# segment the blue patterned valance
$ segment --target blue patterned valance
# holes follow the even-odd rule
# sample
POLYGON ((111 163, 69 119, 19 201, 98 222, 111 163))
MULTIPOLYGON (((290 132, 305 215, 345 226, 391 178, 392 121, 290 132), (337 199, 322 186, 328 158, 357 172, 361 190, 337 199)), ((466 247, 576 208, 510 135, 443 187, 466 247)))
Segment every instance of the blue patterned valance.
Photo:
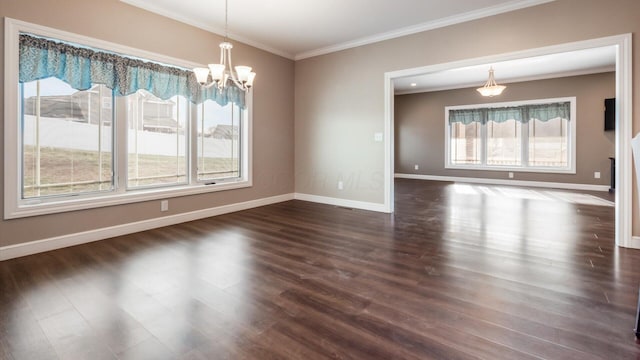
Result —
POLYGON ((475 122, 484 123, 491 121, 498 123, 502 123, 511 120, 525 123, 532 119, 545 122, 557 118, 562 118, 570 120, 570 102, 562 102, 560 103, 537 104, 495 108, 484 108, 462 109, 449 110, 449 122, 454 123, 458 122, 467 125, 475 122))
POLYGON ((126 96, 143 89, 162 99, 167 99, 177 95, 183 96, 196 104, 210 99, 222 106, 232 102, 245 109, 245 93, 234 86, 228 86, 221 92, 215 87, 204 89, 198 84, 192 71, 106 52, 78 46, 21 33, 19 51, 19 81, 22 83, 51 77, 55 77, 67 83, 73 88, 79 90, 86 90, 97 84, 102 84, 114 90, 115 95, 126 96))

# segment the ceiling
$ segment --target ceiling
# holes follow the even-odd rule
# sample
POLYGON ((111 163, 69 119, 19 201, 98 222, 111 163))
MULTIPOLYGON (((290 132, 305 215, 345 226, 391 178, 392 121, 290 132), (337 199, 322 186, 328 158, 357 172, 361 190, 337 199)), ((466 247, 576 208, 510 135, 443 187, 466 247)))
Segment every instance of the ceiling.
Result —
POLYGON ((612 46, 603 47, 531 57, 464 67, 414 76, 394 79, 395 94, 403 94, 482 86, 487 81, 489 68, 493 67, 497 84, 504 84, 514 82, 544 79, 615 71, 616 59, 616 48, 612 46))
MULTIPOLYGON (((296 60, 441 27, 549 2, 554 0, 344 0, 230 0, 228 4, 229 37, 233 39, 282 56, 296 60)), ((224 0, 120 0, 127 3, 224 36, 224 0)))
MULTIPOLYGON (((228 0, 229 38, 292 59, 297 60, 450 25, 549 2, 554 0, 328 0, 228 0)), ((435 91, 458 88, 482 86, 487 79, 489 66, 493 66, 498 83, 504 83, 603 72, 615 70, 615 47, 607 47, 477 65, 398 79, 393 80, 396 94, 435 91)), ((126 3, 224 36, 225 0, 120 0, 126 3)))

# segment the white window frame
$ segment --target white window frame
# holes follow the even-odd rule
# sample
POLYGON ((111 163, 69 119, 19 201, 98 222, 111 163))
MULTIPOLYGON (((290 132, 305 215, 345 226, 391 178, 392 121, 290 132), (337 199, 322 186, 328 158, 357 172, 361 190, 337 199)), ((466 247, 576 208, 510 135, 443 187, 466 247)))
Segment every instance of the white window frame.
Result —
MULTIPOLYGON (((194 175, 195 169, 189 168, 191 179, 189 184, 166 187, 144 188, 125 191, 124 174, 115 179, 116 190, 108 193, 94 193, 70 196, 62 198, 57 197, 21 200, 21 151, 20 147, 22 135, 18 120, 20 115, 19 108, 20 101, 18 73, 19 63, 19 33, 28 33, 115 52, 185 68, 202 67, 199 64, 93 38, 5 17, 5 78, 4 97, 5 101, 4 124, 4 219, 10 219, 125 204, 220 191, 252 187, 252 131, 253 103, 252 92, 248 92, 246 96, 247 115, 243 117, 241 137, 241 178, 218 181, 214 184, 197 182, 194 175)), ((126 139, 126 126, 116 126, 114 143, 115 167, 126 164, 126 142, 117 139, 126 139)), ((188 162, 192 163, 196 153, 197 139, 192 137, 190 146, 188 162)))
POLYGON ((532 100, 477 104, 468 105, 450 106, 445 106, 445 154, 444 165, 446 169, 480 170, 491 171, 527 172, 569 174, 576 174, 576 97, 564 97, 560 98, 538 99, 532 100), (483 108, 495 108, 554 103, 560 102, 570 102, 570 116, 568 130, 568 167, 544 167, 528 166, 525 156, 528 156, 528 127, 523 122, 522 131, 523 137, 522 148, 522 152, 523 162, 521 166, 506 166, 486 165, 487 143, 487 137, 486 124, 481 125, 481 141, 482 147, 481 154, 482 164, 455 164, 451 162, 450 146, 451 126, 449 122, 449 114, 450 110, 457 110, 483 108))

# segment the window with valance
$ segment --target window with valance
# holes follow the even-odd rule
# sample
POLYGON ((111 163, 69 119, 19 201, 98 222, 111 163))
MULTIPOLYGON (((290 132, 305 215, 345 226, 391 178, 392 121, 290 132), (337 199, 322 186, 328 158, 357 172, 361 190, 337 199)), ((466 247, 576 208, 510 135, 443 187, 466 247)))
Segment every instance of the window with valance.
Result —
POLYGON ((575 98, 562 98, 467 106, 454 106, 445 108, 447 137, 446 146, 446 168, 556 172, 575 172, 575 98))
POLYGON ((198 65, 169 57, 14 20, 7 19, 8 24, 5 63, 18 71, 6 74, 6 81, 15 84, 15 90, 5 92, 8 113, 16 114, 5 120, 5 130, 13 139, 7 145, 16 150, 5 166, 7 188, 12 189, 5 197, 8 203, 6 216, 11 218, 207 192, 250 186, 250 95, 234 86, 204 89, 196 81, 191 68, 198 65))

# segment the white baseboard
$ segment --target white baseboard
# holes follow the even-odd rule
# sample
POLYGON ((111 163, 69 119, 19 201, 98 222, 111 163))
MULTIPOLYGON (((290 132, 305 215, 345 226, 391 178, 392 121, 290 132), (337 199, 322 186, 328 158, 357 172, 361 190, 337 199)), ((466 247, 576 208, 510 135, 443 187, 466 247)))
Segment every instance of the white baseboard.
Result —
POLYGON ((440 181, 459 182, 485 184, 502 185, 549 188, 563 189, 593 191, 609 191, 609 186, 604 185, 582 184, 568 183, 548 182, 500 179, 475 178, 465 177, 436 176, 432 175, 406 174, 396 173, 393 177, 398 178, 426 180, 440 181))
POLYGON ((157 218, 119 225, 49 238, 18 244, 0 247, 0 261, 82 244, 128 234, 205 218, 239 211, 286 201, 294 199, 294 194, 290 193, 281 195, 211 208, 157 218))
POLYGON ((640 249, 640 236, 632 236, 630 242, 623 247, 627 247, 626 248, 640 249))
POLYGON ((384 204, 367 202, 351 200, 329 197, 320 196, 300 193, 295 193, 295 199, 300 200, 331 205, 350 208, 380 212, 387 212, 385 208, 384 204))

